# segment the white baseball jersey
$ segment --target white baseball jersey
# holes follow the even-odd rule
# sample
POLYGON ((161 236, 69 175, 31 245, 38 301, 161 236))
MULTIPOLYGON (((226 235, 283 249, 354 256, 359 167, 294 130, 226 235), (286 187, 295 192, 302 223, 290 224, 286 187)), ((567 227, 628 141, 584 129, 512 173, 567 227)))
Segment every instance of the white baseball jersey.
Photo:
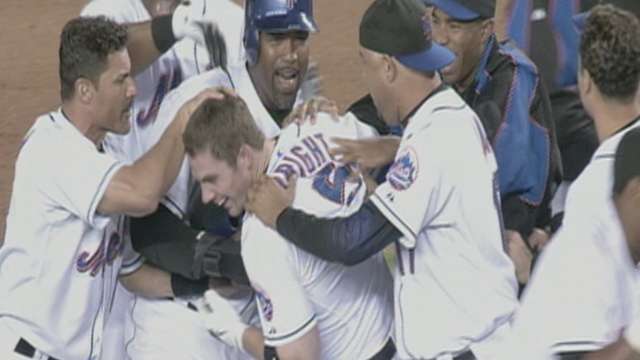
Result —
POLYGON ((478 359, 492 359, 517 305, 517 287, 513 264, 505 252, 501 233, 499 196, 496 185, 496 161, 477 116, 451 88, 441 88, 425 99, 409 117, 395 160, 388 173, 386 181, 377 188, 371 198, 374 204, 403 235, 397 244, 398 267, 395 278, 395 296, 396 342, 399 358, 433 358, 455 355, 471 349, 478 359))
MULTIPOLYGON (((104 325, 110 313, 118 275, 135 271, 141 264, 141 258, 130 249, 124 216, 103 216, 95 211, 109 183, 122 164, 109 155, 102 153, 58 110, 39 117, 24 139, 17 162, 4 246, 0 250, 0 325, 23 338, 39 350, 59 359, 99 359, 104 325)), ((12 350, 15 344, 0 343, 0 354, 8 347, 12 350)))
POLYGON ((638 300, 637 296, 639 275, 637 265, 633 263, 617 213, 612 200, 615 151, 626 130, 604 141, 594 154, 590 163, 571 186, 567 198, 564 222, 558 233, 545 249, 537 263, 514 322, 512 343, 503 359, 512 359, 515 353, 518 359, 553 359, 554 354, 598 350, 618 340, 623 330, 636 315, 638 310, 638 300))
MULTIPOLYGON (((381 254, 353 267, 327 262, 304 251, 280 237, 276 232, 262 224, 254 215, 247 215, 242 228, 242 256, 251 282, 258 295, 257 300, 266 345, 277 347, 297 340, 315 326, 319 329, 322 359, 367 359, 379 352, 389 339, 392 331, 392 278, 381 254)), ((349 181, 350 168, 334 161, 328 152, 331 137, 356 138, 373 135, 371 129, 361 124, 351 115, 337 123, 321 113, 316 125, 293 125, 284 130, 279 138, 268 168, 268 173, 284 183, 290 174, 299 174, 293 207, 321 217, 348 216, 360 207, 366 194, 366 187, 362 180, 349 181)))
MULTIPOLYGON (((157 300, 137 297, 133 307, 131 323, 127 332, 132 335, 128 338, 127 355, 135 359, 168 359, 183 358, 188 355, 193 359, 237 359, 250 358, 244 352, 226 345, 212 337, 204 326, 201 315, 187 307, 184 300, 157 300), (177 337, 175 331, 178 326, 183 336, 177 337)), ((232 88, 245 100, 259 128, 270 138, 277 136, 281 131, 260 100, 244 66, 230 66, 228 74, 217 68, 186 80, 176 89, 170 92, 161 105, 155 125, 140 141, 140 148, 149 150, 159 139, 183 104, 189 101, 205 88, 221 86, 232 88)), ((178 176, 163 200, 164 204, 177 215, 184 217, 188 210, 189 196, 193 188, 193 181, 186 156, 178 176)), ((258 322, 255 310, 254 292, 250 292, 231 302, 247 323, 254 323, 258 322)), ((190 302, 198 302, 202 299, 192 298, 190 302)))

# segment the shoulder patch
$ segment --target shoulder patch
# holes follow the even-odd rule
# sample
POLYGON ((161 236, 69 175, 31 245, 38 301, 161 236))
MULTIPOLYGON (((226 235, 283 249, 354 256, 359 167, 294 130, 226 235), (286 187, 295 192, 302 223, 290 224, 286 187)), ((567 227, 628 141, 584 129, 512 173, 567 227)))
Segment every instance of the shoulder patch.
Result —
POLYGON ((387 180, 393 188, 400 191, 408 189, 413 184, 417 178, 419 168, 418 165, 417 156, 414 150, 410 145, 401 151, 401 153, 391 167, 387 175, 387 180))

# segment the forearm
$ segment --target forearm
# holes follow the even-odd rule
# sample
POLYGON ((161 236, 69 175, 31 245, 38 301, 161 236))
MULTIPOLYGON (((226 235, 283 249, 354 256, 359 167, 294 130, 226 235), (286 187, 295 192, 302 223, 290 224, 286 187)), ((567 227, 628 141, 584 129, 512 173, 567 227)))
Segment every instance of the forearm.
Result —
POLYGON ((139 23, 131 24, 127 25, 128 37, 127 49, 131 58, 132 73, 135 75, 143 71, 157 59, 162 54, 155 45, 152 32, 152 21, 148 21, 139 23))
POLYGON ((166 193, 176 178, 184 157, 184 146, 182 140, 182 135, 183 127, 185 122, 178 118, 182 114, 179 112, 165 131, 158 143, 151 148, 148 152, 131 166, 131 173, 130 180, 133 184, 133 188, 140 194, 155 203, 159 202, 166 193))
POLYGON ((179 274, 187 278, 198 279, 200 275, 193 272, 193 264, 198 231, 192 229, 163 205, 161 204, 153 214, 140 218, 132 218, 130 225, 131 240, 134 249, 148 261, 169 272, 179 274))
POLYGON ((131 274, 120 277, 120 282, 125 288, 131 292, 144 297, 153 298, 171 297, 174 296, 171 285, 171 277, 169 273, 146 264, 143 264, 139 269, 131 274))
POLYGON ((327 261, 342 263, 348 265, 353 265, 363 261, 382 250, 389 244, 401 237, 401 233, 390 223, 386 219, 371 202, 367 201, 357 212, 350 216, 345 218, 322 219, 291 208, 286 209, 277 219, 277 229, 280 235, 304 250, 327 261))
POLYGON ((169 272, 178 274, 190 280, 197 280, 207 277, 223 277, 243 285, 249 283, 240 253, 240 243, 230 238, 214 235, 193 229, 161 204, 154 214, 141 218, 132 218, 130 231, 133 246, 136 251, 145 257, 147 261, 169 272))
POLYGON ((252 326, 247 327, 242 336, 242 344, 245 351, 251 355, 254 359, 263 360, 265 359, 264 354, 264 338, 261 330, 252 326))
POLYGON ((513 13, 515 6, 515 0, 497 0, 496 5, 494 21, 494 27, 497 39, 501 42, 507 40, 509 37, 509 27, 511 16, 513 13))

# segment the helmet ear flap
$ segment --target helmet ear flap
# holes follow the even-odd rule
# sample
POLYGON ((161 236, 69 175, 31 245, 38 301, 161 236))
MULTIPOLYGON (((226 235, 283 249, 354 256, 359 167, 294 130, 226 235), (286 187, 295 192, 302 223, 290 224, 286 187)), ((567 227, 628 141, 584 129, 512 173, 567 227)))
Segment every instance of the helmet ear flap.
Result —
POLYGON ((255 19, 253 18, 254 8, 254 4, 255 0, 246 0, 245 5, 245 23, 243 39, 243 43, 245 50, 249 66, 253 66, 257 63, 259 52, 259 37, 258 30, 255 24, 255 19))

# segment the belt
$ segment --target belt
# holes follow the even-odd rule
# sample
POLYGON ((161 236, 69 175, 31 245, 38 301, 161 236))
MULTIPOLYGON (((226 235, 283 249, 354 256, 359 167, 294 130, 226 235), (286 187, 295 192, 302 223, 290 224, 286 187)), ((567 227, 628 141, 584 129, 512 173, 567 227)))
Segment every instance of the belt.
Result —
MULTIPOLYGON (((21 355, 23 355, 29 358, 33 358, 36 354, 36 350, 29 342, 22 338, 20 338, 14 349, 15 352, 21 355)), ((57 360, 57 359, 50 356, 49 356, 45 359, 52 360, 57 360)))
POLYGON ((392 339, 390 337, 386 343, 384 347, 368 360, 389 360, 393 358, 393 357, 396 353, 396 348, 394 343, 392 339))

